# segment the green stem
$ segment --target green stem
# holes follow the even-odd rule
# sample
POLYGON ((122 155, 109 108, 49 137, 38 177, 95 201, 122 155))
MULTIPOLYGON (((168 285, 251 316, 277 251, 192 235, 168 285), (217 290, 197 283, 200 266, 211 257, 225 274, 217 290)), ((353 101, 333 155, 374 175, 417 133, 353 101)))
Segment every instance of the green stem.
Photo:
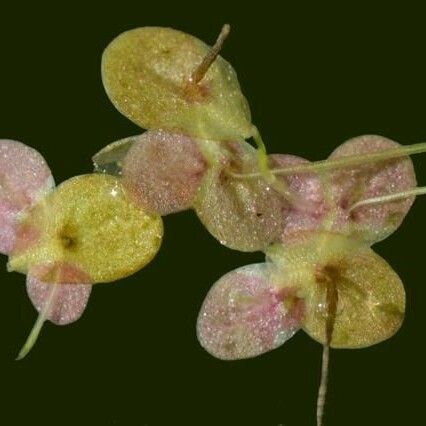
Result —
POLYGON ((22 360, 30 351, 36 342, 40 333, 44 323, 46 320, 60 284, 51 284, 52 288, 50 291, 48 298, 39 314, 37 319, 27 339, 19 353, 16 360, 22 360))
MULTIPOLYGON (((426 143, 419 143, 410 145, 397 148, 384 150, 377 152, 367 154, 350 156, 332 159, 323 160, 306 164, 305 164, 273 169, 268 169, 268 173, 275 175, 287 175, 332 170, 345 167, 356 166, 383 161, 426 152, 426 143)), ((251 173, 243 174, 231 173, 232 177, 242 179, 248 179, 261 177, 265 175, 261 168, 261 171, 257 173, 251 173)))
MULTIPOLYGON (((258 165, 260 172, 254 177, 262 177, 270 187, 280 194, 295 207, 309 212, 315 208, 311 203, 299 197, 289 189, 283 180, 279 180, 275 177, 270 168, 269 165, 268 155, 265 144, 257 127, 253 125, 252 128, 252 136, 257 146, 258 160, 258 165)), ((230 174, 233 178, 235 174, 231 172, 230 174)), ((248 176, 243 174, 237 176, 248 176)))
POLYGON ((258 157, 258 164, 260 172, 258 176, 262 177, 269 183, 274 182, 275 178, 271 172, 268 162, 268 156, 267 152, 266 147, 262 138, 259 131, 256 126, 252 126, 252 136, 255 142, 257 147, 258 157))
POLYGON ((377 204, 404 199, 411 196, 416 196, 426 194, 426 187, 418 187, 411 190, 404 191, 377 197, 375 197, 359 201, 350 207, 349 212, 359 207, 368 205, 377 204))

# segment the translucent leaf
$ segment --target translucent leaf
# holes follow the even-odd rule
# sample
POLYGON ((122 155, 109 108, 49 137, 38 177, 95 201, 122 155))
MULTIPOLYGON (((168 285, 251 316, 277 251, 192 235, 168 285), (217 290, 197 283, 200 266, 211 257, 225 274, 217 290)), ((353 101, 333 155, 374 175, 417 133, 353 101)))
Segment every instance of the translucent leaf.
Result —
MULTIPOLYGON (((365 205, 351 211, 351 207, 359 201, 404 191, 416 187, 416 180, 413 165, 409 156, 375 163, 369 163, 361 166, 341 168, 330 173, 331 193, 335 206, 335 229, 366 241, 372 244, 385 238, 395 231, 399 226, 408 212, 414 200, 414 197, 408 197, 404 199, 380 204, 365 205)), ((367 135, 351 139, 340 146, 328 157, 332 159, 353 155, 360 155, 398 147, 399 144, 381 136, 367 135)))
POLYGON ((108 174, 116 176, 120 176, 122 173, 122 165, 124 158, 134 143, 138 136, 133 136, 112 143, 106 146, 92 157, 95 172, 108 174))
POLYGON ((8 264, 8 269, 26 273, 31 266, 58 261, 74 265, 90 276, 93 283, 114 281, 131 274, 142 268, 154 257, 160 246, 163 232, 161 217, 147 214, 129 199, 119 179, 107 175, 93 174, 75 177, 63 183, 53 192, 44 198, 33 208, 22 222, 18 231, 17 243, 8 264))
POLYGON ((136 202, 148 211, 164 215, 187 209, 191 206, 198 188, 207 168, 207 164, 193 139, 184 135, 158 130, 146 132, 137 139, 125 158, 123 168, 124 183, 129 190, 136 202))
POLYGON ((54 182, 50 170, 43 157, 35 150, 19 142, 8 140, 0 140, 0 253, 8 254, 12 249, 15 239, 15 234, 18 220, 23 211, 28 208, 50 191, 54 186, 54 182))
POLYGON ((264 250, 271 242, 280 240, 283 230, 284 215, 283 215, 284 201, 280 194, 270 188, 263 178, 245 179, 234 178, 229 172, 247 173, 256 170, 257 162, 256 151, 247 142, 230 142, 220 144, 221 153, 204 177, 194 204, 194 208, 201 221, 210 233, 224 245, 230 248, 242 251, 249 251, 264 250))
POLYGON ((274 286, 270 279, 269 265, 263 263, 241 267, 225 275, 215 283, 209 292, 200 311, 197 324, 197 333, 200 344, 210 353, 217 358, 228 360, 254 357, 276 348, 292 337, 300 327, 300 322, 303 316, 303 302, 297 298, 292 288, 274 286))
POLYGON ((231 65, 219 56, 198 84, 191 84, 190 78, 210 49, 206 44, 192 36, 170 28, 146 27, 131 30, 119 35, 105 50, 102 59, 102 78, 106 92, 117 109, 128 118, 143 128, 179 131, 196 137, 221 140, 252 136, 250 113, 247 102, 241 92, 237 77, 231 65))

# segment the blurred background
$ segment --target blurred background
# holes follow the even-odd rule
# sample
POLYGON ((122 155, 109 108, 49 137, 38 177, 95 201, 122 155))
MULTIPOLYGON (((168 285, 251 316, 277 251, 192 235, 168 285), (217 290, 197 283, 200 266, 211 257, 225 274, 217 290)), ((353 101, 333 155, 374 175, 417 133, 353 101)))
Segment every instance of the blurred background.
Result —
MULTIPOLYGON (((254 123, 259 127, 270 151, 291 153, 315 160, 322 159, 346 139, 366 133, 380 134, 405 144, 426 141, 425 101, 424 14, 414 8, 375 7, 345 1, 339 8, 321 1, 317 6, 270 3, 234 5, 229 3, 131 3, 124 0, 112 4, 36 2, 30 5, 15 3, 2 6, 0 32, 0 137, 19 140, 39 150, 47 160, 58 183, 70 177, 92 171, 90 157, 106 144, 141 131, 117 112, 106 97, 100 79, 100 60, 103 49, 119 33, 142 25, 168 26, 188 32, 212 45, 222 24, 228 21, 233 28, 221 54, 236 68, 242 88, 250 104, 254 123)), ((239 266, 263 260, 262 253, 238 253, 221 246, 200 224, 193 211, 165 217, 165 238, 160 253, 145 269, 123 281, 95 287, 85 314, 77 323, 62 328, 46 323, 36 347, 23 362, 13 361, 37 316, 26 294, 23 275, 5 273, 6 257, 1 257, 0 314, 0 373, 2 390, 0 417, 1 424, 66 424, 163 426, 168 425, 223 425, 286 426, 314 425, 316 397, 320 374, 321 346, 301 332, 277 350, 252 360, 225 362, 214 359, 199 346, 194 329, 198 311, 209 288, 223 274, 239 266)), ((326 425, 389 425, 412 424, 423 415, 424 394, 417 391, 425 383, 425 349, 422 330, 426 322, 426 295, 424 261, 426 198, 419 198, 398 232, 374 247, 400 275, 407 291, 407 314, 402 328, 394 338, 366 350, 332 350, 326 425)), ((425 155, 413 157, 420 185, 426 185, 425 155)))

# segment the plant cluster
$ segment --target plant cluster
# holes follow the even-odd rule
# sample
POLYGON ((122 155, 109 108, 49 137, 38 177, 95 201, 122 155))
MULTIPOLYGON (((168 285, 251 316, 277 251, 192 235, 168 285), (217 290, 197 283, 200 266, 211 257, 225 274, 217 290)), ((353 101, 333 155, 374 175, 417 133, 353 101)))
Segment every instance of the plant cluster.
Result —
POLYGON ((426 151, 426 143, 403 146, 382 136, 369 135, 352 138, 336 148, 326 161, 312 162, 290 154, 268 154, 259 132, 252 122, 248 103, 242 93, 234 68, 218 54, 230 28, 225 24, 213 48, 192 36, 169 28, 143 27, 120 34, 104 51, 102 59, 102 79, 107 95, 120 112, 146 131, 108 145, 93 157, 95 172, 71 178, 56 187, 47 163, 37 151, 19 142, 0 140, 0 252, 9 256, 7 268, 27 275, 27 293, 40 315, 17 358, 22 359, 33 346, 45 320, 61 325, 77 321, 84 311, 94 284, 113 282, 136 272, 152 260, 160 247, 163 234, 162 216, 193 208, 206 229, 225 247, 245 252, 260 251, 265 252, 265 262, 241 267, 226 274, 213 285, 201 308, 197 323, 197 334, 200 344, 215 357, 226 360, 255 357, 280 346, 301 329, 323 345, 323 368, 317 408, 318 425, 322 424, 330 348, 361 348, 378 343, 392 336, 400 327, 404 317, 405 295, 402 282, 389 265, 370 248, 373 244, 386 238, 399 227, 417 195, 425 193, 425 188, 417 187, 411 155, 426 151))

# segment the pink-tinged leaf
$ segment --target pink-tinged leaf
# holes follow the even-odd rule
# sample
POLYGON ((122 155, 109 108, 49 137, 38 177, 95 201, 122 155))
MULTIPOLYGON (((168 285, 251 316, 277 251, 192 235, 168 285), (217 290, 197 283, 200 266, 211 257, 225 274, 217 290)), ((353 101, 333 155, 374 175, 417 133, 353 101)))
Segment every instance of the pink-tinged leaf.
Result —
POLYGON ((90 277, 85 273, 73 265, 62 262, 56 262, 54 263, 41 265, 31 268, 27 277, 27 292, 33 304, 39 313, 38 317, 26 341, 18 355, 17 360, 23 359, 29 352, 36 342, 45 321, 48 320, 58 325, 65 325, 73 322, 79 319, 84 311, 90 295, 92 286, 90 277))
POLYGON ((211 354, 219 359, 230 360, 254 357, 276 348, 292 337, 299 328, 304 312, 304 305, 301 299, 297 298, 293 289, 275 286, 270 282, 270 264, 262 263, 242 267, 230 272, 217 281, 210 290, 202 306, 197 323, 197 333, 200 344, 211 354))
MULTIPOLYGON (((374 163, 367 163, 361 166, 352 166, 336 170, 330 173, 331 193, 334 202, 335 212, 335 221, 334 228, 339 231, 364 240, 371 244, 386 238, 399 227, 414 201, 414 197, 407 198, 384 203, 361 206, 352 210, 352 206, 361 201, 408 190, 416 187, 416 180, 412 161, 408 156, 374 163)), ((399 144, 382 136, 368 135, 351 139, 340 146, 330 155, 329 159, 334 159, 349 156, 366 154, 399 147, 399 144)))
POLYGON ((122 172, 125 184, 139 204, 147 211, 164 215, 188 209, 191 205, 204 174, 207 168, 207 164, 193 139, 182 134, 168 132, 161 130, 149 131, 134 139, 134 142, 124 159, 122 172))
POLYGON ((35 150, 19 142, 8 140, 0 140, 0 253, 9 254, 13 248, 15 237, 15 229, 20 216, 24 210, 31 206, 47 193, 54 187, 54 182, 50 170, 42 156, 35 150))
POLYGON ((65 325, 77 321, 83 313, 87 304, 92 288, 89 277, 75 267, 66 264, 61 267, 61 282, 68 282, 68 284, 53 284, 49 282, 43 282, 43 278, 48 274, 51 267, 40 267, 31 269, 27 277, 27 292, 35 308, 40 312, 44 309, 45 305, 53 286, 58 286, 55 296, 46 314, 46 319, 58 325, 65 325))
MULTIPOLYGON (((323 225, 326 215, 327 210, 326 203, 323 192, 323 186, 320 178, 314 173, 299 173, 301 174, 281 175, 277 175, 277 179, 282 179, 288 189, 305 204, 309 206, 309 209, 302 205, 299 207, 290 205, 290 203, 284 204, 283 211, 284 225, 282 237, 283 244, 296 233, 300 231, 307 231, 320 229, 323 225)), ((309 164, 309 161, 297 156, 280 154, 274 154, 269 156, 270 168, 281 168, 305 164, 309 164)))

